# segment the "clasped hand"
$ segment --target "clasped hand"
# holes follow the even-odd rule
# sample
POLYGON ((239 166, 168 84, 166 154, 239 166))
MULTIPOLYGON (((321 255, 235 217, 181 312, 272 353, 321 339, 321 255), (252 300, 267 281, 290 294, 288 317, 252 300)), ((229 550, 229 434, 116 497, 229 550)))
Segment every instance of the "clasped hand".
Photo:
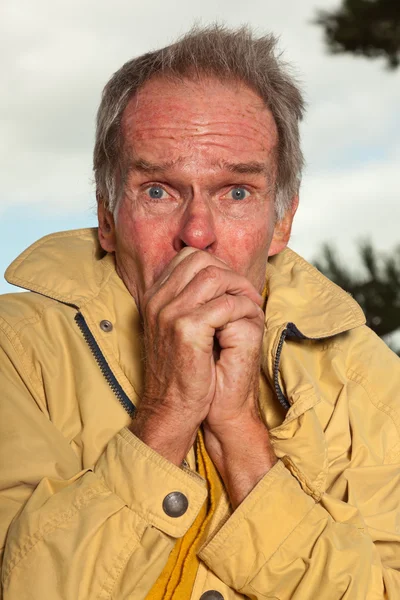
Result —
POLYGON ((229 437, 235 429, 244 427, 247 423, 258 420, 257 402, 261 347, 264 323, 262 298, 249 280, 230 269, 227 264, 206 252, 186 247, 172 260, 158 280, 143 296, 141 310, 144 322, 145 364, 144 392, 132 430, 147 443, 171 461, 180 464, 194 441, 199 425, 204 424, 210 446, 229 437))

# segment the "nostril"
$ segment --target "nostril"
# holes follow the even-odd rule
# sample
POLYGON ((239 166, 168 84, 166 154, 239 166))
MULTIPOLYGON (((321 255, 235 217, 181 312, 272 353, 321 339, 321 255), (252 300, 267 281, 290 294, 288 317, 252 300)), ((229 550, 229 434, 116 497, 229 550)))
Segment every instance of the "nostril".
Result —
POLYGON ((192 215, 181 227, 175 240, 174 249, 179 251, 186 246, 201 250, 211 250, 216 242, 216 237, 213 224, 210 219, 206 219, 201 216, 197 215, 197 217, 192 215))
POLYGON ((189 244, 188 244, 181 239, 181 237, 177 236, 174 241, 173 244, 174 249, 177 253, 181 251, 183 249, 189 246, 189 244))

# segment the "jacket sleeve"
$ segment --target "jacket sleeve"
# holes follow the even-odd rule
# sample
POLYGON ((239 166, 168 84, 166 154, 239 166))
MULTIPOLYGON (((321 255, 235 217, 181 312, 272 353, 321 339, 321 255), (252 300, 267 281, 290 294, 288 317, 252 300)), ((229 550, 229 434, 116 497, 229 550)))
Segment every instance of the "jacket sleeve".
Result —
POLYGON ((181 469, 170 463, 146 446, 126 428, 113 437, 92 469, 82 471, 79 459, 64 436, 56 429, 43 410, 20 352, 16 352, 14 341, 6 336, 0 354, 0 458, 0 532, 2 591, 4 600, 81 600, 133 597, 138 600, 144 598, 162 570, 176 539, 184 535, 195 519, 207 495, 205 481, 188 469, 181 469), (188 498, 188 510, 179 518, 167 517, 162 507, 164 497, 172 491, 179 491, 188 498))
MULTIPOLYGON (((398 406, 399 390, 399 360, 382 343, 370 368, 369 380, 351 372, 351 381, 336 404, 336 414, 329 419, 325 432, 316 430, 316 415, 313 408, 303 415, 303 422, 313 419, 313 427, 307 430, 308 437, 328 436, 331 455, 320 458, 338 474, 318 497, 307 484, 307 477, 285 455, 257 485, 233 514, 200 551, 200 556, 210 569, 225 583, 253 600, 270 598, 276 600, 313 600, 318 597, 327 600, 395 600, 400 598, 400 422, 398 406), (380 398, 376 393, 383 390, 380 398)), ((303 439, 302 451, 310 451, 312 444, 303 439)))

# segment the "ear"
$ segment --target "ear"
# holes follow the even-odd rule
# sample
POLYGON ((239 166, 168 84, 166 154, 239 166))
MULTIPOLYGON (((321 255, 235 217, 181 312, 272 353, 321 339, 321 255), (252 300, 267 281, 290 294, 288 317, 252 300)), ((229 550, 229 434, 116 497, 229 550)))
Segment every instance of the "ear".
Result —
POLYGON ((293 220, 299 204, 299 196, 297 195, 293 198, 291 206, 287 211, 283 219, 275 224, 273 236, 269 250, 268 256, 272 256, 277 254, 284 250, 289 242, 293 220))
POLYGON ((98 202, 98 235, 100 244, 103 249, 108 252, 114 252, 116 247, 115 224, 114 218, 112 214, 105 206, 103 202, 100 199, 98 202))

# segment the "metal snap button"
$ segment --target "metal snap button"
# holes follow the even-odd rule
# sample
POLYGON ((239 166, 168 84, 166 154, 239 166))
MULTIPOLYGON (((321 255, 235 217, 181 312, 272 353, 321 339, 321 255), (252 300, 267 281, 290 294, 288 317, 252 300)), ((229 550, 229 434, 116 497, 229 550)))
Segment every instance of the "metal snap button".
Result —
POLYGON ((175 491, 170 493, 164 498, 163 503, 163 509, 166 514, 171 517, 176 518, 181 516, 187 511, 188 505, 188 499, 183 493, 175 491))
POLYGON ((113 327, 112 323, 108 320, 102 320, 100 323, 100 327, 104 332, 108 332, 112 331, 113 327))
POLYGON ((211 590, 207 591, 201 595, 200 600, 224 600, 224 598, 222 594, 216 590, 211 590))

